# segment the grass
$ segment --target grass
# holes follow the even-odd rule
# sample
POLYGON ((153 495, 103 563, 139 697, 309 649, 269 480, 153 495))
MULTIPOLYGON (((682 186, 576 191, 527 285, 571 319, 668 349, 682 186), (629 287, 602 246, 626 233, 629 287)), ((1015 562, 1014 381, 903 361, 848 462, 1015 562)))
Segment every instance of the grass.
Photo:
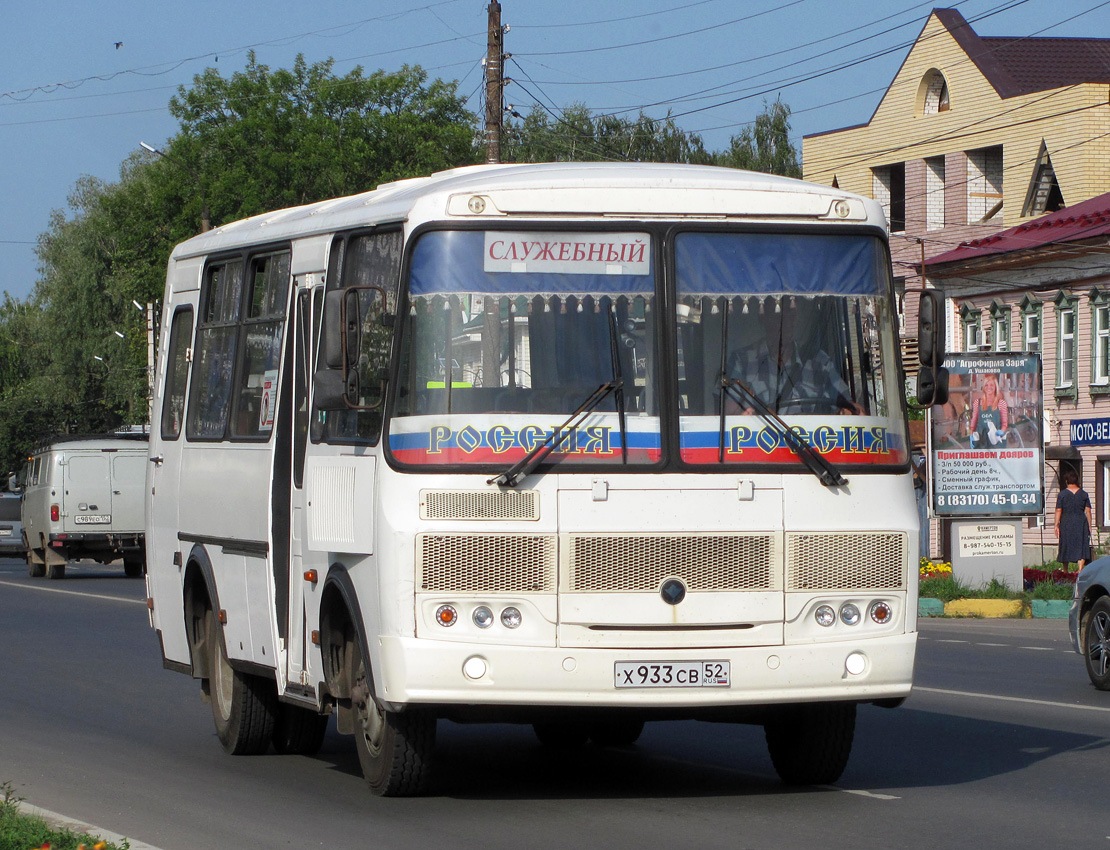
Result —
POLYGON ((1061 565, 1055 562, 1050 562, 1033 569, 1037 575, 1044 577, 1035 581, 1031 589, 1015 590, 994 578, 985 586, 976 588, 963 584, 953 576, 950 564, 931 562, 927 559, 922 559, 919 583, 919 597, 938 599, 945 603, 960 599, 999 599, 1022 600, 1026 605, 1033 600, 1071 600, 1075 589, 1072 581, 1058 580, 1063 572, 1061 565))
POLYGON ((0 787, 0 850, 40 850, 45 847, 51 850, 127 850, 129 843, 125 841, 122 846, 105 842, 96 837, 87 834, 55 829, 40 817, 23 814, 19 806, 21 799, 16 796, 10 783, 2 783, 0 787))

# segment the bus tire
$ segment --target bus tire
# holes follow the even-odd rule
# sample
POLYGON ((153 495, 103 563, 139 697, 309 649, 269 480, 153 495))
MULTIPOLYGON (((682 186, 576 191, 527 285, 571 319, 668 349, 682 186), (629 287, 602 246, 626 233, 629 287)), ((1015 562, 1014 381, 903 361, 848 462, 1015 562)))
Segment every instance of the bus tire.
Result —
POLYGON ((272 739, 275 748, 280 754, 312 755, 318 752, 322 744, 326 733, 329 717, 307 708, 286 703, 279 703, 272 739))
POLYGON ((765 723, 765 735, 769 753, 776 771, 784 782, 791 785, 828 785, 839 779, 847 764, 851 750, 855 727, 856 707, 855 703, 816 703, 782 707, 775 710, 774 716, 765 723))
POLYGON ((277 694, 273 683, 261 677, 250 675, 234 670, 227 659, 213 613, 209 610, 206 614, 207 643, 210 650, 210 679, 209 688, 213 716, 218 737, 226 752, 233 755, 256 755, 265 753, 269 747, 274 729, 277 710, 277 694))
POLYGON ((415 707, 403 712, 394 712, 382 708, 373 695, 367 667, 356 641, 348 644, 351 660, 351 697, 355 723, 355 746, 364 777, 372 793, 383 797, 420 795, 426 791, 430 774, 431 757, 435 741, 436 721, 434 716, 415 707))

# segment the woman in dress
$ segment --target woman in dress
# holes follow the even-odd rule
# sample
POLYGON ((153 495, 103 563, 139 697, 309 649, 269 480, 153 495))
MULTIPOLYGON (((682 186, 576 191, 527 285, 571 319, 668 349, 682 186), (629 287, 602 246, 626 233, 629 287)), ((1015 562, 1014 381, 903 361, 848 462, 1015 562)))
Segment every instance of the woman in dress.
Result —
POLYGON ((1008 426, 1008 404, 999 389, 999 379, 995 373, 984 374, 980 393, 973 403, 970 422, 970 444, 972 448, 990 448, 1006 445, 1006 430, 1008 426))
POLYGON ((1087 493, 1079 487, 1077 473, 1071 468, 1064 470, 1062 475, 1065 486, 1059 492, 1055 512, 1055 531, 1059 544, 1057 560, 1067 568, 1073 562, 1077 564, 1078 571, 1082 570, 1088 560, 1090 552, 1091 502, 1087 493))

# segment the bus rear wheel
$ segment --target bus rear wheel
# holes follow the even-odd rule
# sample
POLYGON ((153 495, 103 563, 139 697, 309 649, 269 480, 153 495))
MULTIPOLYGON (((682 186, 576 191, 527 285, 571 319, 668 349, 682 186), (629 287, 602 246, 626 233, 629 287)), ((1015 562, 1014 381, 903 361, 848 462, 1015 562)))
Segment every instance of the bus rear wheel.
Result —
POLYGON ((263 754, 268 750, 274 730, 278 702, 274 684, 261 677, 249 675, 233 669, 228 661, 213 614, 209 610, 206 614, 206 640, 210 653, 210 677, 209 690, 214 721, 218 737, 225 751, 234 755, 252 755, 263 754))
POLYGON ((791 785, 824 785, 833 783, 841 776, 849 760, 855 728, 856 708, 855 703, 816 703, 781 707, 765 724, 765 735, 770 756, 777 773, 784 782, 791 785))
POLYGON ((355 746, 364 777, 372 793, 378 796, 410 796, 422 794, 427 789, 437 721, 434 716, 415 707, 403 712, 394 712, 382 708, 373 695, 367 668, 357 641, 349 645, 351 676, 351 697, 355 718, 355 746))

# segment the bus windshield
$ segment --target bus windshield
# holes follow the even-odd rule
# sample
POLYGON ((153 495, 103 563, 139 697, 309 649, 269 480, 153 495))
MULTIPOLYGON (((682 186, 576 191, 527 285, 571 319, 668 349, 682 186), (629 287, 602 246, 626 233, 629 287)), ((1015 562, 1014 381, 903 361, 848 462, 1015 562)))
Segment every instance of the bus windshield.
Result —
POLYGON ((416 240, 409 265, 408 300, 389 430, 389 450, 403 464, 468 465, 505 469, 542 448, 542 461, 563 466, 614 464, 645 469, 668 463, 802 467, 796 447, 760 413, 767 408, 826 459, 837 464, 903 464, 906 454, 886 256, 879 237, 837 233, 677 232, 667 253, 657 232, 630 230, 593 232, 432 230, 416 240), (677 432, 678 457, 667 458, 665 434, 677 432), (664 285, 676 287, 665 302, 660 294, 664 285), (663 316, 657 308, 663 302, 675 305, 663 316))

